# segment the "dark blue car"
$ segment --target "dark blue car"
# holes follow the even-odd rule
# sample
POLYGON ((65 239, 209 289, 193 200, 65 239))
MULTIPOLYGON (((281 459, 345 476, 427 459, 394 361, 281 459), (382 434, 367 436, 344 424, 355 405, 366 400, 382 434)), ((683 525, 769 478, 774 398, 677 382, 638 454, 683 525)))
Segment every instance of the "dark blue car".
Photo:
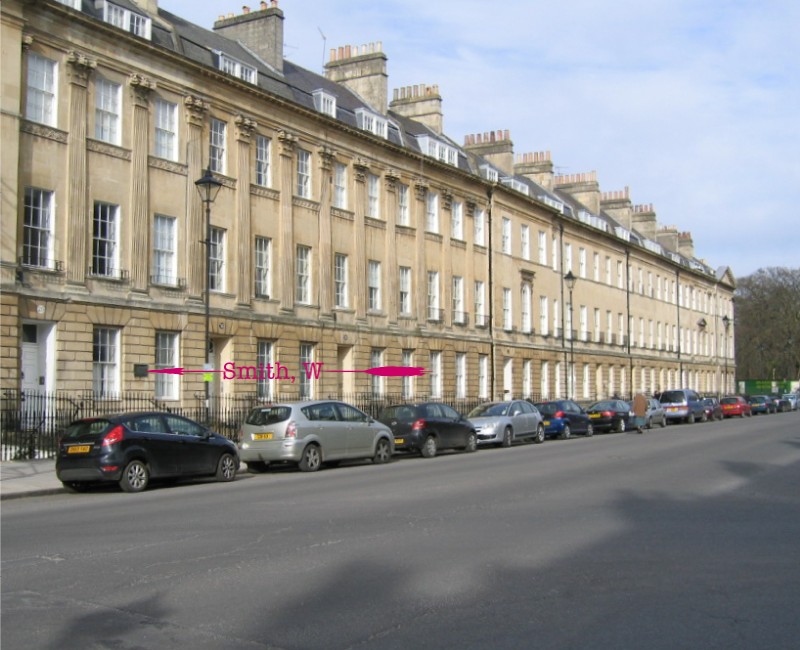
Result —
POLYGON ((565 399, 536 403, 535 405, 542 415, 546 436, 556 436, 562 439, 567 439, 574 433, 579 433, 588 436, 592 436, 594 432, 593 425, 588 414, 582 407, 572 400, 565 399))

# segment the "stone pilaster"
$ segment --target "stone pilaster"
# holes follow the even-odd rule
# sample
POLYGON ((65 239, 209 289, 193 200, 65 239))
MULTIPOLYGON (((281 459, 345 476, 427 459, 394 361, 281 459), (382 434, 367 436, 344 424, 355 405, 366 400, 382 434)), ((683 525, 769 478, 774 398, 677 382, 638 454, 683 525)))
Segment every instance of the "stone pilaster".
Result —
POLYGON ((353 265, 354 273, 354 298, 356 319, 365 320, 367 307, 366 266, 366 248, 365 215, 367 196, 366 185, 369 167, 368 161, 358 158, 353 164, 355 181, 354 211, 354 242, 355 240, 353 265))
POLYGON ((280 195, 279 219, 280 223, 279 241, 280 263, 278 277, 280 296, 280 306, 282 311, 293 311, 295 292, 294 262, 295 258, 295 245, 293 231, 293 186, 294 156, 296 149, 297 137, 290 133, 282 130, 278 133, 279 153, 279 163, 278 172, 280 195))
POLYGON ((318 243, 319 259, 319 298, 320 314, 324 317, 331 316, 333 307, 333 290, 332 281, 333 269, 331 208, 332 198, 331 194, 332 174, 335 157, 335 153, 327 147, 322 147, 318 150, 320 171, 320 180, 319 239, 318 243))
POLYGON ((199 300, 205 290, 206 278, 205 258, 206 254, 204 244, 206 233, 204 206, 194 181, 202 177, 203 126, 209 105, 199 98, 187 95, 184 99, 187 127, 187 162, 186 211, 185 258, 188 296, 199 300))
POLYGON ((397 184, 400 178, 398 173, 390 168, 384 176, 386 190, 385 195, 386 220, 387 224, 385 242, 386 277, 388 277, 388 284, 385 301, 389 324, 397 324, 399 305, 399 270, 397 260, 397 243, 395 230, 398 205, 397 184))
POLYGON ((67 281, 83 285, 89 263, 87 252, 89 237, 91 232, 90 207, 88 203, 86 137, 87 139, 87 88, 89 77, 96 67, 96 61, 72 50, 67 57, 70 94, 69 99, 68 179, 68 204, 66 212, 68 245, 67 246, 67 281))
POLYGON ((417 277, 416 286, 416 299, 418 324, 423 327, 427 321, 427 295, 428 285, 426 251, 426 221, 425 216, 428 187, 427 180, 417 177, 414 181, 414 195, 416 200, 412 202, 411 208, 412 212, 411 219, 416 228, 415 242, 416 246, 416 273, 417 277))
POLYGON ((130 258, 124 266, 131 269, 130 280, 132 289, 138 291, 146 291, 149 283, 150 234, 152 229, 150 218, 148 166, 149 146, 149 97, 156 84, 150 79, 138 74, 131 74, 128 80, 133 108, 132 130, 131 199, 127 229, 128 239, 132 244, 129 250, 130 258))
POLYGON ((254 244, 251 240, 250 179, 251 181, 250 145, 253 132, 257 126, 257 122, 239 114, 235 119, 237 148, 237 188, 236 192, 237 210, 236 230, 238 274, 237 279, 237 303, 243 305, 250 305, 252 296, 253 268, 252 260, 254 244))

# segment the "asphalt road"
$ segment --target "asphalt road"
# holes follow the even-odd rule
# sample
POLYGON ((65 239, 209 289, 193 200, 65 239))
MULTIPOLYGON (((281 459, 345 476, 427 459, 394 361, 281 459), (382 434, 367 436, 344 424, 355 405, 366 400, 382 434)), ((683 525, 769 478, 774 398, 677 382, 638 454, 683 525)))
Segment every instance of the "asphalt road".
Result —
POLYGON ((800 412, 716 423, 671 426, 640 435, 630 433, 443 455, 434 459, 402 458, 386 466, 356 464, 309 474, 285 470, 243 477, 231 484, 197 482, 130 495, 110 489, 87 494, 37 497, 2 503, 2 650, 283 648, 287 649, 556 648, 628 649, 795 649, 800 631, 800 412))

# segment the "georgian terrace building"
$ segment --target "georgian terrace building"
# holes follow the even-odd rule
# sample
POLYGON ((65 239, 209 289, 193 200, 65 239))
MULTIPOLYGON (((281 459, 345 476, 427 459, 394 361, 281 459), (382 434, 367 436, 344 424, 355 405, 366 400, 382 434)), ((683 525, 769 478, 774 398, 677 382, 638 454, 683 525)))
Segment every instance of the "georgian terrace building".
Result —
POLYGON ((203 374, 155 375, 147 370, 177 367, 235 371, 213 373, 213 394, 306 397, 360 393, 462 398, 571 397, 582 400, 686 385, 707 393, 729 390, 733 379, 733 274, 695 259, 691 234, 658 224, 652 205, 634 205, 627 189, 601 193, 595 172, 557 177, 548 151, 514 155, 510 133, 501 130, 467 136, 461 146, 443 133, 442 100, 436 85, 399 88, 389 102, 387 58, 379 44, 334 49, 322 77, 283 59, 283 13, 276 2, 219 19, 210 32, 158 8, 156 0, 6 0, 2 5, 2 381, 3 390, 88 392, 110 399, 129 391, 146 392, 158 403, 189 402, 207 389, 203 374), (429 372, 423 377, 378 377, 356 373, 302 374, 303 363, 323 363, 322 369, 356 370, 389 365, 422 366, 429 372), (208 168, 222 185, 213 201, 205 202, 195 183, 208 168), (287 368, 277 379, 253 378, 266 365, 287 368))

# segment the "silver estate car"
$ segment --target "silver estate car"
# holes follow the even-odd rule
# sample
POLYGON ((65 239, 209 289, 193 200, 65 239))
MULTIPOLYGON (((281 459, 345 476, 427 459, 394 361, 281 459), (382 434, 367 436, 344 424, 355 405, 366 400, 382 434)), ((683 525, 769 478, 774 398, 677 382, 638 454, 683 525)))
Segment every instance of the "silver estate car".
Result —
POLYGON ((270 463, 279 462, 296 463, 301 471, 315 472, 325 463, 333 464, 341 460, 367 458, 376 463, 388 463, 394 452, 394 439, 390 429, 353 406, 339 401, 320 400, 274 404, 256 407, 251 410, 240 430, 239 455, 252 471, 264 471, 270 463))
POLYGON ((478 444, 483 445, 492 444, 509 448, 514 440, 531 439, 538 444, 545 441, 545 429, 543 423, 543 418, 535 406, 526 401, 520 400, 491 402, 479 405, 470 412, 467 417, 474 425, 478 435, 478 444))

